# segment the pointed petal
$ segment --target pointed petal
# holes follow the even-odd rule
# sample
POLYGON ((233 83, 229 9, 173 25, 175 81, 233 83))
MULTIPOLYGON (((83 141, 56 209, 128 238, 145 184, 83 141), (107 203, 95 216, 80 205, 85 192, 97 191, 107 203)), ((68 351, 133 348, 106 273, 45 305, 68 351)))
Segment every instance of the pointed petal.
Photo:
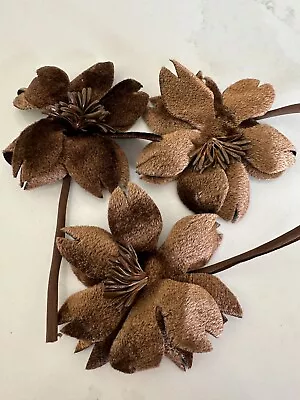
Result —
POLYGON ((162 219, 159 210, 151 198, 144 190, 134 183, 129 183, 126 192, 119 188, 115 189, 111 196, 109 203, 108 218, 110 228, 115 240, 131 245, 138 252, 155 250, 162 227, 162 219))
POLYGON ((76 293, 70 296, 61 307, 58 316, 59 324, 69 322, 61 331, 65 334, 76 338, 82 340, 94 342, 101 342, 106 340, 118 330, 118 327, 124 315, 124 310, 119 310, 111 300, 103 297, 103 286, 100 284, 76 293))
POLYGON ((244 132, 245 138, 251 141, 251 147, 247 152, 247 161, 253 166, 260 171, 267 174, 272 174, 279 173, 283 171, 294 164, 296 159, 296 151, 294 146, 286 137, 273 127, 265 124, 261 124, 250 128, 245 129, 244 132))
POLYGON ((161 313, 164 321, 166 332, 174 345, 184 350, 191 352, 203 352, 210 351, 212 347, 206 336, 206 332, 218 337, 221 333, 223 329, 223 322, 222 315, 216 303, 210 294, 205 290, 199 286, 170 280, 165 280, 161 282, 157 296, 157 301, 161 308, 161 313))
POLYGON ((79 185, 92 194, 98 197, 102 197, 102 189, 105 188, 111 192, 119 185, 123 185, 127 183, 129 174, 128 163, 124 154, 117 144, 110 139, 97 136, 83 136, 81 137, 67 137, 65 141, 65 151, 66 157, 65 164, 69 173, 79 185))
POLYGON ((176 61, 172 61, 176 69, 178 77, 166 68, 162 68, 160 74, 160 86, 163 102, 169 113, 175 117, 187 122, 197 128, 201 128, 206 121, 215 118, 213 94, 200 79, 187 69, 176 61))
POLYGON ((95 369, 101 367, 106 364, 109 360, 109 354, 110 350, 113 340, 110 336, 109 338, 102 342, 98 342, 95 344, 93 349, 91 353, 87 364, 86 367, 87 370, 95 369))
POLYGON ((233 222, 237 222, 244 216, 247 211, 249 204, 249 195, 250 187, 248 174, 246 169, 243 164, 239 162, 235 162, 226 169, 226 173, 229 184, 229 190, 226 198, 221 209, 220 209, 218 213, 220 217, 226 220, 233 222))
POLYGON ((67 74, 62 70, 56 67, 50 66, 45 66, 37 70, 37 77, 33 79, 33 80, 25 91, 16 97, 13 104, 18 108, 23 109, 36 108, 43 109, 50 105, 54 105, 60 101, 66 100, 69 86, 69 79, 67 74))
POLYGON ((237 125, 248 119, 264 115, 271 107, 275 98, 275 92, 273 86, 269 84, 260 85, 260 81, 255 79, 243 79, 230 86, 224 91, 223 96, 224 105, 231 111, 235 118, 237 125))
POLYGON ((247 171, 249 175, 257 179, 264 180, 269 180, 274 179, 279 177, 284 173, 282 172, 277 173, 273 174, 270 174, 264 173, 260 171, 249 163, 245 161, 244 164, 247 171))
POLYGON ((76 227, 72 227, 64 228, 63 231, 76 240, 72 240, 63 238, 57 238, 57 247, 62 256, 72 265, 86 276, 98 282, 106 278, 107 274, 111 269, 111 260, 117 257, 119 253, 117 244, 114 241, 110 233, 98 227, 86 226, 80 226, 76 227))
POLYGON ((68 173, 63 165, 63 158, 62 154, 64 137, 59 124, 47 118, 39 121, 31 125, 24 130, 16 140, 12 158, 13 175, 16 177, 21 167, 21 172, 20 176, 21 186, 27 181, 25 188, 29 189, 34 187, 53 182, 64 177, 68 173))
POLYGON ((242 317, 243 314, 242 309, 236 297, 224 283, 218 278, 214 275, 207 274, 203 273, 193 273, 187 275, 189 282, 202 287, 213 297, 217 304, 221 312, 230 315, 237 317, 242 317))
POLYGON ((16 143, 18 138, 11 143, 3 150, 3 156, 5 160, 6 160, 8 164, 12 165, 13 154, 15 149, 16 143))
POLYGON ((156 367, 160 364, 164 351, 164 346, 162 334, 159 328, 156 320, 154 299, 156 294, 147 296, 148 291, 146 295, 139 299, 130 312, 115 340, 111 348, 110 357, 110 362, 113 368, 126 373, 133 373, 137 371, 156 367))
POLYGON ((196 131, 186 130, 188 131, 179 131, 164 135, 161 142, 151 143, 145 147, 138 159, 137 164, 137 174, 153 177, 168 178, 176 176, 186 168, 190 161, 190 154, 194 149, 194 145, 191 139, 191 135, 196 131))
POLYGON ((140 83, 132 79, 126 79, 117 84, 104 96, 101 102, 105 109, 110 113, 105 119, 105 123, 117 130, 124 131, 129 129, 145 111, 149 97, 146 93, 139 91, 142 86, 140 83))
POLYGON ((181 370, 186 371, 186 370, 191 368, 193 363, 193 353, 171 346, 173 347, 165 347, 165 353, 164 351, 165 356, 169 358, 174 364, 178 366, 181 370))
POLYGON ((103 63, 98 63, 92 66, 83 72, 73 80, 70 84, 69 90, 72 91, 81 92, 83 88, 88 88, 90 87, 93 91, 93 98, 100 99, 109 91, 112 86, 114 78, 114 64, 111 62, 101 62, 103 63))
POLYGON ((152 106, 150 106, 146 109, 146 113, 144 115, 144 119, 147 124, 153 132, 160 134, 165 134, 184 129, 191 129, 191 125, 179 119, 174 117, 168 112, 163 103, 161 97, 156 97, 150 99, 152 106))
POLYGON ((228 193, 229 187, 227 176, 223 169, 219 167, 210 168, 201 173, 191 170, 187 170, 179 176, 177 186, 178 194, 182 202, 192 211, 196 213, 218 213, 222 206, 228 193))
POLYGON ((82 351, 88 348, 93 345, 93 342, 92 341, 84 340, 79 340, 77 343, 76 347, 74 351, 74 353, 77 353, 82 351))
POLYGON ((158 252, 162 255, 165 262, 165 268, 167 276, 172 276, 179 273, 189 271, 203 267, 209 260, 221 242, 221 237, 217 230, 216 215, 212 214, 204 214, 200 215, 188 216, 180 220, 175 224, 163 245, 158 252))

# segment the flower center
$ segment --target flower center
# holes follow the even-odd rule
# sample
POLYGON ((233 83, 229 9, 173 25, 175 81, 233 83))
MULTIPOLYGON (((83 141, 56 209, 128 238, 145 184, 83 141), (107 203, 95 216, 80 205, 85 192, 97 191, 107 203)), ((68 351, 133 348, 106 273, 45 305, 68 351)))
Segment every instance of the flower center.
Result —
POLYGON ((104 281, 104 297, 114 299, 118 308, 126 307, 130 307, 133 303, 138 293, 148 282, 148 277, 144 270, 140 266, 137 255, 132 246, 126 246, 119 244, 119 254, 118 258, 112 261, 112 268, 108 277, 104 281))
POLYGON ((195 150, 191 155, 191 164, 193 168, 201 173, 207 168, 212 166, 214 167, 218 165, 225 170, 233 161, 241 161, 242 158, 246 156, 247 150, 249 150, 251 146, 251 142, 249 140, 245 139, 242 133, 233 134, 233 135, 211 138, 203 145, 195 150))
POLYGON ((96 132, 100 130, 101 133, 106 133, 114 130, 103 122, 109 112, 105 110, 99 100, 93 100, 92 92, 92 88, 83 88, 81 92, 68 92, 68 103, 62 101, 54 105, 47 107, 43 112, 50 117, 60 119, 67 123, 69 127, 65 132, 66 135, 74 135, 74 131, 81 131, 85 132, 93 130, 96 132))

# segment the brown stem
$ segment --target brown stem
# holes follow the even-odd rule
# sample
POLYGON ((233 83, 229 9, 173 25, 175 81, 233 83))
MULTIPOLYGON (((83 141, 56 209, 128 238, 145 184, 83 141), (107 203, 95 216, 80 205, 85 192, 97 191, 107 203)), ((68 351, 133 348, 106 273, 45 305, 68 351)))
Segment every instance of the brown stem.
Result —
POLYGON ((266 119, 269 118, 277 116, 285 115, 290 114, 300 113, 300 104, 295 104, 286 106, 276 109, 272 110, 268 112, 262 116, 256 118, 256 120, 266 119))
POLYGON ((59 202, 58 209, 57 222, 54 242, 51 266, 49 275, 47 299, 47 309, 46 332, 46 342, 53 342, 57 341, 57 335, 58 317, 57 313, 58 307, 58 285, 59 271, 62 257, 59 252, 56 245, 56 241, 57 237, 64 237, 64 233, 60 230, 65 226, 66 210, 71 180, 71 178, 68 174, 63 180, 59 202))
POLYGON ((117 132, 110 133, 110 135, 109 136, 113 138, 123 139, 130 138, 134 138, 143 139, 151 141, 160 141, 162 138, 162 136, 154 133, 142 132, 125 132, 115 131, 117 132))
POLYGON ((292 230, 260 246, 239 255, 206 267, 196 271, 190 271, 193 272, 197 272, 213 274, 223 271, 243 262, 247 261, 274 251, 289 245, 300 240, 300 225, 292 230))

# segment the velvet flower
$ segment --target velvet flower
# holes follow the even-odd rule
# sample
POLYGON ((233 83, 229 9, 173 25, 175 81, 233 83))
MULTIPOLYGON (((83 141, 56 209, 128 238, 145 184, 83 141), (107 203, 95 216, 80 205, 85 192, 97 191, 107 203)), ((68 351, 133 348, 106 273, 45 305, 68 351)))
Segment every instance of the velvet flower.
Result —
POLYGON ((151 98, 152 105, 145 114, 145 121, 154 132, 164 135, 161 142, 147 145, 137 161, 137 171, 143 179, 155 183, 162 183, 176 179, 179 197, 187 207, 196 213, 216 213, 226 220, 237 221, 246 213, 249 201, 249 175, 262 179, 271 179, 277 177, 295 162, 296 151, 292 143, 276 129, 266 124, 259 124, 255 118, 262 116, 267 113, 273 103, 275 95, 273 87, 269 84, 260 85, 257 79, 243 79, 230 86, 222 93, 215 82, 210 77, 203 77, 201 72, 195 75, 177 62, 173 61, 177 76, 166 68, 162 68, 160 74, 160 83, 161 97, 151 98))
POLYGON ((85 189, 96 196, 102 197, 103 188, 112 191, 119 185, 126 185, 129 178, 128 162, 124 153, 116 142, 112 138, 139 137, 157 141, 157 135, 146 134, 131 132, 124 132, 132 126, 145 110, 148 100, 148 95, 138 90, 143 86, 133 79, 126 79, 113 86, 114 76, 114 65, 110 62, 103 62, 92 66, 70 82, 68 75, 62 70, 56 67, 48 66, 37 69, 37 75, 26 89, 20 89, 14 103, 16 107, 23 110, 32 109, 38 109, 48 116, 27 127, 4 151, 4 157, 12 166, 14 178, 20 173, 21 186, 25 189, 31 189, 61 179, 69 174, 75 181, 85 189))
POLYGON ((128 373, 159 366, 164 354, 183 370, 192 367, 193 353, 211 352, 212 346, 207 334, 217 337, 221 334, 226 318, 224 314, 242 317, 242 310, 235 296, 216 276, 193 271, 204 266, 212 256, 221 241, 221 236, 217 231, 216 215, 206 214, 185 217, 176 223, 162 246, 157 246, 158 240, 162 227, 162 220, 159 210, 149 196, 137 185, 130 183, 126 192, 119 188, 115 189, 110 199, 108 217, 111 233, 101 228, 88 226, 70 227, 63 230, 74 239, 61 238, 57 239, 57 245, 60 252, 70 263, 76 275, 88 288, 70 296, 62 306, 59 312, 59 324, 66 324, 62 329, 63 333, 78 339, 76 352, 94 345, 86 369, 97 368, 109 362, 113 368, 128 373))

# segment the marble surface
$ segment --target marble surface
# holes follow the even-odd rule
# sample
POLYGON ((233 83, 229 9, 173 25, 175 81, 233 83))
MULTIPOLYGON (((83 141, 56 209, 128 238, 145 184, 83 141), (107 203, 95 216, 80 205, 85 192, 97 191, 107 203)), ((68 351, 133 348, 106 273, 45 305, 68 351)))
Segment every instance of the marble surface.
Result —
MULTIPOLYGON (((185 374, 165 359, 159 369, 128 376, 113 370, 109 365, 95 371, 84 371, 88 351, 73 356, 74 340, 65 336, 55 344, 44 344, 44 324, 46 291, 60 183, 28 192, 21 191, 8 166, 3 161, 0 168, 1 182, 0 210, 1 234, 0 266, 1 270, 0 293, 1 315, 0 398, 12 400, 144 400, 162 399, 253 400, 300 399, 299 365, 300 349, 299 243, 278 252, 223 272, 220 276, 238 296, 246 314, 242 320, 231 319, 219 340, 213 340, 214 352, 196 356, 193 369, 185 374)), ((60 66, 73 76, 97 61, 114 60, 117 80, 131 76, 143 82, 146 91, 153 95, 158 94, 158 73, 161 66, 169 65, 168 58, 174 58, 196 71, 200 69, 215 78, 222 88, 242 77, 254 77, 273 83, 277 91, 276 106, 300 101, 300 2, 296 0, 191 0, 187 1, 137 0, 84 1, 69 0, 45 2, 36 0, 13 0, 1 3, 0 30, 1 121, 0 148, 4 148, 25 126, 38 118, 38 114, 20 112, 12 107, 11 102, 17 89, 30 81, 36 68, 46 64, 60 66)), ((237 225, 221 222, 224 240, 213 260, 218 261, 258 245, 296 226, 300 219, 300 161, 281 178, 270 182, 251 181, 251 205, 247 216, 237 225)), ((121 143, 130 160, 133 181, 138 182, 149 192, 160 208, 164 219, 163 239, 175 221, 189 213, 177 198, 175 184, 159 187, 141 182, 133 171, 136 155, 146 143, 142 141, 121 143)), ((91 224, 106 227, 107 195, 103 200, 95 199, 73 183, 71 190, 68 213, 68 225, 91 224)), ((272 124, 283 132, 300 148, 300 115, 272 119, 272 124)), ((60 302, 80 287, 64 262, 60 280, 60 302)), ((135 128, 147 129, 142 121, 135 128)))

